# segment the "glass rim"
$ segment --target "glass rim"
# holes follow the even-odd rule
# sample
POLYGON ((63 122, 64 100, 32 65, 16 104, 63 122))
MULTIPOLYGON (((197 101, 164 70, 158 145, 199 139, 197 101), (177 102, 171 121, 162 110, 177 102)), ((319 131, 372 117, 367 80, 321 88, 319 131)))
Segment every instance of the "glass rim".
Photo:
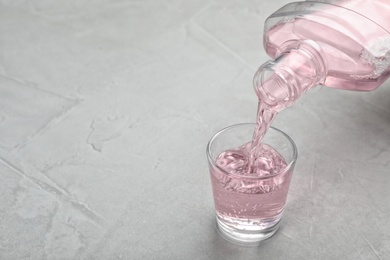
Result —
POLYGON ((256 123, 240 123, 238 124, 230 125, 220 130, 215 134, 213 136, 209 141, 206 147, 206 152, 209 162, 210 162, 223 173, 228 176, 234 178, 246 179, 251 181, 256 180, 262 180, 266 179, 273 178, 288 171, 294 164, 297 160, 298 155, 298 151, 295 143, 291 137, 281 130, 275 127, 271 126, 269 128, 278 132, 284 136, 290 143, 293 149, 293 153, 291 161, 281 170, 276 173, 270 175, 262 176, 248 176, 231 173, 228 172, 219 166, 211 156, 211 146, 214 140, 222 133, 234 127, 246 125, 251 125, 256 126, 256 123))

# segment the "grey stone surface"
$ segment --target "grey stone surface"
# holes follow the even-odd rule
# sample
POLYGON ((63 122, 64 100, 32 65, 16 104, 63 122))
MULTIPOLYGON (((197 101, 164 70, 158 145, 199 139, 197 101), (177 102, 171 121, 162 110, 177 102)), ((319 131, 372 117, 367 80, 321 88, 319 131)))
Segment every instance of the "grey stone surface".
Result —
POLYGON ((342 259, 390 259, 390 81, 372 93, 357 93, 324 88, 306 94, 299 103, 279 114, 273 125, 284 130, 295 140, 299 150, 299 156, 281 229, 276 235, 258 247, 241 247, 226 242, 216 233, 210 182, 205 153, 206 144, 213 133, 225 126, 242 122, 254 122, 257 102, 252 86, 252 74, 267 58, 262 46, 262 28, 265 17, 289 1, 208 1, 204 0, 186 1, 113 1, 105 0, 91 1, 1 0, 0 8, 0 259, 342 259))

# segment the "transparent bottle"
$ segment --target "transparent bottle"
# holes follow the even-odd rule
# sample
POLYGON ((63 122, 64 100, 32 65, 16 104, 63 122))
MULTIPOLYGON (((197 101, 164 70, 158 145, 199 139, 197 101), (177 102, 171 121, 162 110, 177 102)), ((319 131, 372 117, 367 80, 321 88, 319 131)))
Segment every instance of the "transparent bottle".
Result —
POLYGON ((266 21, 264 31, 264 47, 267 53, 273 60, 268 61, 259 68, 254 78, 254 86, 260 101, 274 110, 278 111, 289 106, 306 91, 317 85, 323 85, 334 88, 361 91, 371 91, 380 86, 390 75, 390 0, 326 0, 324 1, 313 1, 297 2, 286 5, 271 15, 266 21))

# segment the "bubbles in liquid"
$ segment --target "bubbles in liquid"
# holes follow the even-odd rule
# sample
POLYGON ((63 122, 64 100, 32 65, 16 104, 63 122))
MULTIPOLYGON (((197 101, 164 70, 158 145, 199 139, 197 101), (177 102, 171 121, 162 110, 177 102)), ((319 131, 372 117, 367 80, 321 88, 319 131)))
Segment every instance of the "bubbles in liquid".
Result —
POLYGON ((246 168, 248 163, 248 156, 244 153, 247 151, 240 149, 233 150, 233 149, 224 152, 220 154, 216 161, 219 166, 230 173, 235 174, 240 174, 245 171, 246 168))
MULTIPOLYGON (((220 154, 216 161, 219 166, 229 173, 234 174, 235 176, 239 175, 252 177, 252 176, 256 177, 269 176, 276 174, 282 169, 286 167, 286 163, 279 153, 278 153, 271 147, 265 144, 261 144, 258 146, 257 153, 261 155, 254 159, 252 167, 249 167, 249 160, 251 145, 252 144, 248 143, 238 148, 229 150, 220 154)), ((221 173, 217 176, 222 187, 223 186, 225 190, 248 194, 261 194, 270 193, 275 190, 278 189, 283 181, 283 177, 277 177, 263 180, 259 179, 255 179, 253 180, 236 178, 225 173, 221 173)))
POLYGON ((390 69, 390 37, 386 37, 376 41, 374 45, 370 46, 371 47, 367 50, 365 48, 361 54, 361 59, 368 63, 369 64, 375 69, 373 73, 373 75, 367 75, 368 79, 369 77, 373 77, 375 78, 379 76, 385 72, 385 71, 390 69))
POLYGON ((236 149, 232 149, 224 152, 219 155, 216 161, 217 164, 226 171, 232 174, 252 176, 265 176, 275 174, 286 166, 284 159, 270 146, 262 143, 256 147, 256 154, 251 168, 249 170, 249 160, 251 145, 251 143, 248 143, 236 149))

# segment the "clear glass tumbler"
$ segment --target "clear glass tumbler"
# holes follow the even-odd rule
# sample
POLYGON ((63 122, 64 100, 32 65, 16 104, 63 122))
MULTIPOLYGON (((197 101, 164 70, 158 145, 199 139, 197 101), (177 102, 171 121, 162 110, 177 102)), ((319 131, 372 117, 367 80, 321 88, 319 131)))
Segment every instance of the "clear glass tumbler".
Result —
POLYGON ((208 159, 216 213, 217 226, 220 234, 226 239, 236 243, 248 245, 255 245, 272 236, 278 229, 285 205, 289 187, 297 156, 297 148, 293 141, 287 134, 271 126, 261 142, 273 148, 285 161, 285 166, 269 175, 263 176, 243 175, 233 174, 226 171, 217 164, 217 158, 224 151, 239 147, 251 141, 253 133, 255 128, 255 124, 249 123, 244 123, 230 126, 221 130, 212 137, 207 146, 207 155, 208 159))

